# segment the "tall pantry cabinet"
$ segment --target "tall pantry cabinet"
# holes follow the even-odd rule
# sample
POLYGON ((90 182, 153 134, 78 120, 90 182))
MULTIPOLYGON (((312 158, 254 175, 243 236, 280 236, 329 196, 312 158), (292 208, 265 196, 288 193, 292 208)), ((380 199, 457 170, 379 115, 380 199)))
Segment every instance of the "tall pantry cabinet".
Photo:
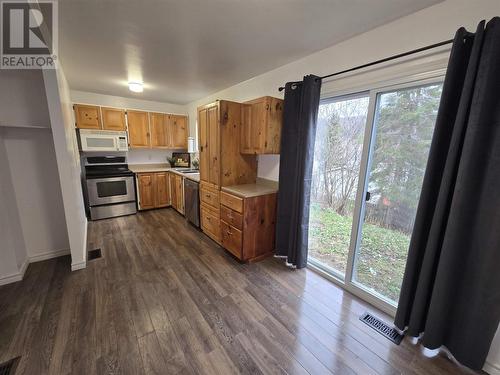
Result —
POLYGON ((200 197, 201 201, 200 212, 202 230, 213 239, 220 244, 220 187, 250 183, 255 183, 257 172, 257 163, 255 155, 244 155, 240 153, 241 121, 241 103, 221 100, 198 108, 199 147, 200 155, 200 197))

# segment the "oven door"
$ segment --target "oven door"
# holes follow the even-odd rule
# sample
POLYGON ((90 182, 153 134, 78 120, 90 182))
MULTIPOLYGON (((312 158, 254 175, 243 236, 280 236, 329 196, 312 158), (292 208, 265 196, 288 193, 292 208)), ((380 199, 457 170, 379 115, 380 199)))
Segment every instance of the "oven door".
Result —
POLYGON ((91 206, 124 202, 130 202, 136 200, 135 196, 134 179, 131 175, 126 177, 113 177, 109 178, 87 179, 87 184, 89 204, 91 206))

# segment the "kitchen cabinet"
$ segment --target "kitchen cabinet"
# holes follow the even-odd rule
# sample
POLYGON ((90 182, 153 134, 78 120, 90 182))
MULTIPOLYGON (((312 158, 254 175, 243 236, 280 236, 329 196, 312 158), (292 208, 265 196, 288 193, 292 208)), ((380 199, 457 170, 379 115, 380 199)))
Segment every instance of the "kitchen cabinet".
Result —
POLYGON ((187 149, 188 127, 188 120, 187 116, 179 115, 167 115, 168 119, 168 144, 169 148, 178 149, 187 149))
POLYGON ((155 177, 155 173, 141 173, 137 175, 137 181, 139 196, 139 209, 141 210, 155 208, 155 182, 154 184, 155 177))
POLYGON ((167 115, 160 113, 149 113, 150 121, 151 145, 152 148, 169 148, 168 131, 167 115))
POLYGON ((131 148, 150 148, 151 144, 149 125, 149 117, 147 112, 131 110, 127 110, 128 130, 129 143, 131 148))
POLYGON ((119 131, 126 131, 125 110, 123 109, 105 107, 101 107, 102 121, 102 126, 104 130, 119 131))
POLYGON ((98 130, 102 129, 101 122, 101 117, 100 110, 99 106, 76 104, 73 107, 75 115, 76 127, 80 129, 94 129, 98 130))
POLYGON ((188 125, 187 120, 187 116, 158 113, 150 113, 151 147, 154 148, 177 149, 187 149, 188 125))
POLYGON ((226 186, 250 183, 254 183, 256 179, 257 169, 256 155, 244 155, 240 153, 241 119, 241 103, 227 101, 218 101, 198 108, 198 118, 200 153, 200 174, 201 228, 206 234, 217 242, 221 242, 220 231, 221 226, 220 219, 220 192, 221 186, 226 186))
POLYGON ((200 181, 200 224, 202 231, 218 243, 220 243, 220 191, 218 186, 208 183, 204 181, 200 181))
POLYGON ((220 244, 220 219, 219 210, 211 207, 201 202, 200 209, 200 224, 203 232, 211 238, 216 242, 220 244))
POLYGON ((257 164, 255 155, 241 155, 240 150, 241 104, 239 103, 221 100, 198 108, 199 141, 200 147, 200 179, 216 186, 228 186, 255 182, 257 170, 257 164))
POLYGON ((180 213, 184 215, 184 177, 175 173, 169 173, 170 176, 169 179, 171 194, 171 203, 172 207, 180 213))
POLYGON ((283 118, 283 100, 273 97, 267 96, 250 101, 242 103, 241 112, 242 117, 240 151, 244 154, 280 154, 281 131, 283 118))
POLYGON ((244 198, 222 191, 220 194, 220 242, 223 247, 239 259, 243 261, 256 261, 268 256, 274 252, 275 242, 275 231, 277 195, 276 193, 262 195, 244 198))
POLYGON ((168 207, 171 203, 170 190, 169 177, 167 172, 155 172, 156 184, 156 203, 155 207, 168 207))
POLYGON ((169 172, 149 172, 145 173, 137 173, 138 199, 139 210, 165 207, 170 206, 171 202, 170 193, 169 176, 169 172))

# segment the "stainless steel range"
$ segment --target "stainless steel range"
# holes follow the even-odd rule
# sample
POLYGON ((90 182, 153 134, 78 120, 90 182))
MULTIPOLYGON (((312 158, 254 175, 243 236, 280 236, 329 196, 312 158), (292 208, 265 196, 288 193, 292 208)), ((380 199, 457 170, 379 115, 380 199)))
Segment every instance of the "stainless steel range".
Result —
POLYGON ((137 213, 136 202, 136 197, 133 172, 128 169, 128 165, 124 156, 89 156, 85 158, 86 202, 91 221, 100 219, 133 214, 137 213))

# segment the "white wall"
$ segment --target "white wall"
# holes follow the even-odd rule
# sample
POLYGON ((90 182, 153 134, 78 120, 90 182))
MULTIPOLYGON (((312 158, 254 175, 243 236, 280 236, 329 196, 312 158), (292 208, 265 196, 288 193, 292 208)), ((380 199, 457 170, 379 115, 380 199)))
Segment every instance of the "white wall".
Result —
POLYGON ((42 74, 40 70, 0 70, 0 80, 1 84, 0 95, 0 126, 35 127, 50 127, 50 123, 49 119, 42 74))
MULTIPOLYGON (((443 2, 392 22, 294 62, 273 70, 189 104, 190 128, 193 133, 196 128, 196 107, 220 99, 243 101, 266 95, 281 97, 278 88, 288 81, 300 80, 304 75, 315 74, 320 76, 341 70, 434 43, 452 38, 459 27, 464 26, 471 31, 475 31, 477 24, 483 19, 487 20, 500 15, 500 0, 447 0, 443 2)), ((277 180, 279 175, 279 156, 260 156, 258 176, 277 180)), ((491 373, 500 374, 500 334, 498 331, 485 368, 491 373)))
MULTIPOLYGON (((309 74, 324 75, 423 46, 452 38, 457 29, 463 25, 473 32, 481 19, 489 19, 496 15, 500 15, 500 0, 448 0, 350 39, 304 58, 218 92, 188 105, 191 132, 195 131, 196 123, 196 110, 197 106, 219 99, 242 101, 265 95, 281 97, 278 88, 288 81, 300 80, 305 75, 309 74)), ((258 176, 277 180, 279 172, 279 156, 260 156, 258 176)))
POLYGON ((21 280, 28 263, 54 257, 68 252, 69 247, 68 237, 65 228, 65 222, 51 130, 42 71, 26 70, 0 70, 0 205, 0 224, 2 234, 0 244, 0 284, 21 280))
MULTIPOLYGON (((129 109, 134 109, 155 112, 160 112, 187 115, 187 106, 169 103, 144 100, 108 95, 73 90, 70 93, 71 99, 73 103, 91 104, 95 105, 115 107, 129 109)), ((166 158, 173 153, 169 150, 163 150, 131 149, 127 154, 128 164, 167 163, 166 158)))
POLYGON ((52 132, 62 195, 68 235, 72 260, 72 271, 86 267, 86 255, 87 221, 85 213, 81 182, 81 172, 77 141, 74 125, 72 105, 68 84, 61 66, 56 70, 45 70, 43 75, 44 79, 52 132))
POLYGON ((21 280, 28 261, 27 254, 21 227, 14 190, 10 176, 10 167, 8 161, 3 135, 5 128, 0 127, 0 225, 0 285, 21 280))
POLYGON ((10 176, 14 190, 22 231, 28 257, 31 262, 44 259, 58 254, 69 253, 69 242, 67 233, 61 192, 53 142, 50 128, 44 129, 37 129, 11 127, 3 129, 3 139, 10 168, 10 176))

